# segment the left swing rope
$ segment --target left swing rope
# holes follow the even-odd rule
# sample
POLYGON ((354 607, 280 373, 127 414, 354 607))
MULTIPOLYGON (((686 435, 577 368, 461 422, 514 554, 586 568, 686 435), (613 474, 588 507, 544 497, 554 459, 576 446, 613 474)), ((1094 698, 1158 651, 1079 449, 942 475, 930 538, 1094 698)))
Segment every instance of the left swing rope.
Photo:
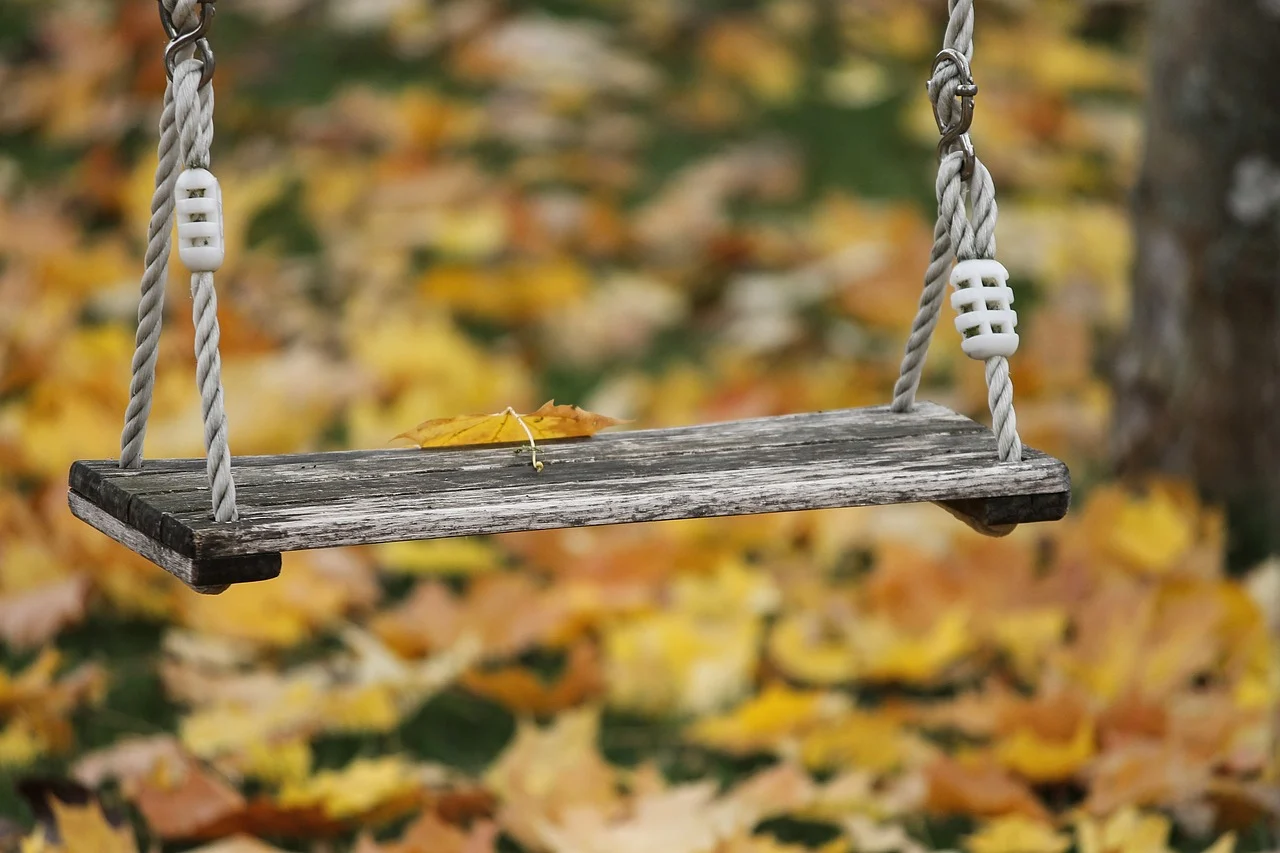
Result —
POLYGON ((175 213, 177 220, 180 259, 190 272, 196 335, 197 381, 201 399, 213 515, 221 523, 238 519, 221 374, 216 295, 213 275, 226 257, 220 187, 209 168, 213 132, 214 95, 211 84, 216 62, 207 37, 216 12, 215 0, 158 0, 160 18, 169 40, 164 56, 168 79, 160 125, 159 155, 152 206, 126 424, 121 437, 121 467, 141 468, 145 435, 153 398, 159 339, 163 323, 164 293, 175 213))

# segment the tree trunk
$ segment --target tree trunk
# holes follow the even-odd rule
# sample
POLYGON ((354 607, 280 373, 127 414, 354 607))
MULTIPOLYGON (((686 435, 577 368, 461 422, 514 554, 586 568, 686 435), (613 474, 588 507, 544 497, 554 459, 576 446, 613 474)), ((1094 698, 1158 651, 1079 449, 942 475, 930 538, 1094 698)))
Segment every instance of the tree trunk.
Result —
POLYGON ((1280 550, 1280 64, 1280 0, 1158 0, 1149 4, 1151 65, 1146 159, 1134 199, 1137 246, 1132 323, 1116 365, 1116 457, 1121 474, 1168 473, 1191 478, 1208 498, 1228 507, 1232 531, 1232 562, 1237 566, 1280 550))

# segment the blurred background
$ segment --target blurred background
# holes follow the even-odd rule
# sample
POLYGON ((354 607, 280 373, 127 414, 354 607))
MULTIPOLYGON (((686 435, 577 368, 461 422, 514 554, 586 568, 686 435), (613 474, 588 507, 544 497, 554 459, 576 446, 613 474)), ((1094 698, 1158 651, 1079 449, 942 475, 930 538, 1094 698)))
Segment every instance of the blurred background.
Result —
MULTIPOLYGON (((994 0, 978 5, 976 146, 1000 191, 999 257, 1013 273, 1023 346, 1011 363, 1022 439, 1068 463, 1077 491, 1069 519, 983 540, 935 506, 914 506, 552 532, 287 555, 280 579, 204 598, 69 516, 65 480, 72 460, 115 457, 125 410, 165 72, 156 3, 138 0, 0 0, 0 844, 26 851, 135 849, 254 851, 914 851, 961 848, 978 853, 1276 849, 1280 811, 1280 563, 1274 562, 1276 387, 1273 323, 1280 174, 1272 83, 1236 80, 1279 44, 1274 2, 1227 15, 1206 3, 994 0), (1239 97, 1197 114, 1190 90, 1223 80, 1239 97), (1170 333, 1169 306, 1193 328, 1170 333), (1256 349, 1243 369, 1231 341, 1256 349)), ((223 185, 229 257, 217 277, 230 443, 236 455, 378 447, 425 419, 567 402, 648 428, 888 402, 932 245, 937 133, 923 84, 947 23, 945 2, 909 0, 222 0, 210 39, 218 60, 213 169, 223 185)), ((203 456, 187 276, 171 274, 148 457, 203 456)), ((966 359, 945 307, 920 395, 989 423, 982 366, 966 359)))

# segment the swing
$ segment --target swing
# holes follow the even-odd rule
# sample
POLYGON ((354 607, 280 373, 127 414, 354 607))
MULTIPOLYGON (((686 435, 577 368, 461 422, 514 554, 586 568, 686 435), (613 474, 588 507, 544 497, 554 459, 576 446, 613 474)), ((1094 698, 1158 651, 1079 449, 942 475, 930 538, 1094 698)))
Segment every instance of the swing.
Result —
POLYGON ((1071 478, 1064 463, 1022 445, 1017 433, 1008 363, 1019 343, 1006 268, 994 260, 997 209, 991 175, 975 155, 969 135, 977 89, 971 73, 973 0, 952 0, 946 47, 935 60, 928 88, 939 130, 938 219, 929 269, 891 405, 658 430, 635 431, 557 442, 541 474, 504 446, 433 450, 371 450, 232 458, 227 441, 213 275, 224 259, 221 190, 208 165, 213 131, 211 83, 216 62, 207 38, 216 0, 157 0, 169 43, 164 56, 169 76, 129 404, 120 460, 74 462, 69 477, 69 507, 78 518, 169 571, 200 592, 217 593, 230 584, 273 579, 287 551, 556 528, 933 501, 985 535, 1005 535, 1018 524, 1060 520, 1068 511, 1071 478), (205 425, 206 460, 142 461, 142 444, 151 403, 172 224, 176 218, 180 260, 191 271, 199 386, 205 425), (915 402, 924 361, 949 283, 965 354, 985 363, 993 430, 935 404, 915 402))

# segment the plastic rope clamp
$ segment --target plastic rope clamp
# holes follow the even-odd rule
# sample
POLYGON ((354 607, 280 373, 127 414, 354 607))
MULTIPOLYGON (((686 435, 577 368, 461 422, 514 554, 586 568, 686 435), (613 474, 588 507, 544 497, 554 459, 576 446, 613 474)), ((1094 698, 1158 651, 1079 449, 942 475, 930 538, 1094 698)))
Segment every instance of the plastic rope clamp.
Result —
POLYGON ((220 268, 225 258, 224 221, 220 186, 215 176, 206 169, 187 169, 178 176, 175 188, 175 206, 180 260, 193 273, 214 272, 220 268))
POLYGON ((956 290, 951 299, 952 306, 958 312, 956 327, 963 337, 962 348, 968 357, 984 361, 997 356, 1010 357, 1018 350, 1017 315, 1011 306, 1014 300, 1014 291, 1008 285, 1009 273, 1002 264, 994 260, 979 259, 960 262, 953 270, 950 281, 956 290))

